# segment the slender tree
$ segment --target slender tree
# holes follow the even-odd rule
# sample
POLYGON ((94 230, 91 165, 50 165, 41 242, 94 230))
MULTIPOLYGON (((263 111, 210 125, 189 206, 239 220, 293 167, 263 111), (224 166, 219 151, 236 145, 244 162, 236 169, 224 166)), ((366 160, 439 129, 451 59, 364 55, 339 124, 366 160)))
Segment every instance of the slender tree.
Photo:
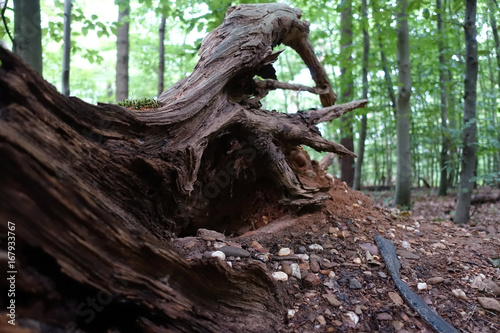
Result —
POLYGON ((158 85, 157 96, 160 96, 164 89, 164 78, 165 56, 165 47, 164 43, 165 33, 166 17, 162 14, 161 21, 159 31, 159 55, 158 78, 158 85))
POLYGON ((13 51, 17 54, 40 74, 43 72, 42 55, 41 30, 40 11, 40 0, 14 0, 14 36, 13 51))
MULTIPOLYGON (((489 13, 490 23, 494 39, 496 53, 497 67, 497 80, 498 88, 500 91, 500 42, 495 16, 497 11, 496 8, 498 3, 495 2, 495 0, 489 0, 489 13)), ((500 174, 500 150, 499 150, 496 157, 497 165, 497 170, 500 174)), ((497 138, 500 142, 500 132, 497 138)), ((498 186, 500 187, 500 182, 498 182, 498 186)))
MULTIPOLYGON (((352 61, 352 43, 353 39, 352 26, 352 0, 347 0, 342 2, 341 21, 341 36, 340 40, 341 46, 341 74, 340 78, 341 84, 341 95, 342 101, 352 100, 353 88, 352 61)), ((341 138, 341 144, 351 151, 354 149, 353 138, 353 116, 348 114, 347 114, 342 117, 341 138)), ((346 156, 340 159, 341 171, 341 180, 345 182, 349 187, 353 187, 354 177, 354 158, 351 156, 346 156)))
MULTIPOLYGON (((368 96, 368 77, 369 55, 369 42, 368 23, 367 0, 362 0, 363 45, 363 53, 362 76, 363 85, 362 98, 367 100, 368 96)), ((364 158, 365 144, 367 128, 367 114, 363 113, 361 121, 361 126, 358 147, 358 157, 356 161, 355 168, 354 183, 353 187, 356 191, 361 189, 362 168, 364 158)))
POLYGON ((128 99, 129 71, 129 21, 130 7, 129 0, 123 0, 118 2, 119 8, 118 24, 120 25, 117 31, 117 54, 116 77, 116 97, 117 101, 128 99))
POLYGON ((476 168, 476 136, 477 132, 476 119, 476 97, 478 67, 476 19, 476 13, 477 5, 476 0, 466 0, 464 28, 466 51, 466 65, 464 86, 465 90, 464 103, 464 109, 462 141, 462 148, 461 169, 459 189, 457 197, 456 210, 454 222, 460 224, 469 222, 470 217, 470 209, 473 184, 471 180, 474 176, 476 168))
POLYGON ((409 46, 408 16, 407 11, 407 0, 399 0, 400 11, 398 14, 397 46, 399 77, 399 87, 397 101, 397 166, 396 189, 394 204, 406 207, 411 207, 411 169, 410 136, 410 107, 411 85, 411 76, 409 46))
POLYGON ((69 79, 70 75, 70 62, 71 40, 71 16, 72 0, 64 0, 64 18, 63 41, 63 60, 62 83, 62 94, 69 97, 70 91, 69 79))
POLYGON ((448 117, 447 92, 448 82, 445 69, 446 67, 444 40, 445 36, 443 30, 442 12, 443 10, 441 0, 436 0, 438 40, 439 68, 440 101, 441 117, 441 141, 440 164, 440 180, 438 194, 440 196, 445 196, 447 193, 448 180, 447 171, 449 156, 449 147, 450 147, 448 131, 448 117))

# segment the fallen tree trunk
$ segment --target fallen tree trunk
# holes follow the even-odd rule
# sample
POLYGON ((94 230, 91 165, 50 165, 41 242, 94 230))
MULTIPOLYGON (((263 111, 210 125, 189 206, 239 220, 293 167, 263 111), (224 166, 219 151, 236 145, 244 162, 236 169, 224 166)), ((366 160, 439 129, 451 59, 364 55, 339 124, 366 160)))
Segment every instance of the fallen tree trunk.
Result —
POLYGON ((305 144, 317 150, 344 155, 354 155, 340 145, 323 139, 315 125, 338 117, 348 111, 366 105, 366 100, 334 106, 335 97, 327 77, 308 40, 308 23, 300 20, 300 11, 278 4, 231 6, 222 25, 207 36, 200 50, 201 59, 190 76, 177 83, 160 96, 161 107, 153 110, 134 111, 110 104, 90 105, 76 98, 65 98, 15 55, 0 48, 0 158, 0 232, 7 232, 7 220, 15 224, 17 284, 17 313, 28 327, 32 321, 56 332, 81 330, 91 332, 111 330, 152 332, 175 331, 269 331, 270 327, 279 330, 289 300, 257 261, 240 270, 234 270, 216 259, 189 263, 170 247, 169 241, 173 235, 192 235, 201 226, 234 234, 246 231, 263 209, 271 205, 276 213, 321 203, 329 197, 326 193, 330 183, 316 163, 310 161, 299 145, 305 144), (282 43, 297 51, 311 71, 323 108, 289 115, 261 110, 259 101, 271 88, 291 88, 277 83, 262 84, 254 80, 255 73, 272 72, 271 64, 280 54, 272 49, 282 43))

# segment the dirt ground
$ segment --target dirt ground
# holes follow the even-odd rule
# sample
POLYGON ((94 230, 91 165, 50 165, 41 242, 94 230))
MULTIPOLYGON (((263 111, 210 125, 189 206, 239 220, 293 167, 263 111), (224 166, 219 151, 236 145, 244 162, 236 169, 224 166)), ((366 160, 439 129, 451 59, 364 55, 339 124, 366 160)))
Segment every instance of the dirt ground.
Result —
POLYGON ((219 237, 224 239, 197 237, 178 238, 173 245, 190 260, 217 260, 209 257, 220 248, 242 250, 224 258, 233 269, 242 269, 248 260, 259 260, 265 264, 269 272, 290 296, 290 302, 281 327, 269 328, 272 332, 430 332, 434 331, 401 298, 373 240, 375 234, 391 240, 395 246, 402 266, 401 277, 429 306, 460 332, 500 332, 500 309, 496 307, 500 298, 500 270, 488 259, 500 257, 500 202, 473 206, 471 223, 467 225, 454 225, 450 218, 455 204, 453 195, 441 199, 428 190, 416 190, 413 194, 413 208, 410 213, 384 207, 389 201, 390 192, 370 192, 371 198, 349 188, 337 179, 333 179, 333 186, 329 192, 332 198, 321 211, 305 213, 297 217, 288 215, 271 222, 267 216, 262 216, 265 226, 236 237, 219 237))

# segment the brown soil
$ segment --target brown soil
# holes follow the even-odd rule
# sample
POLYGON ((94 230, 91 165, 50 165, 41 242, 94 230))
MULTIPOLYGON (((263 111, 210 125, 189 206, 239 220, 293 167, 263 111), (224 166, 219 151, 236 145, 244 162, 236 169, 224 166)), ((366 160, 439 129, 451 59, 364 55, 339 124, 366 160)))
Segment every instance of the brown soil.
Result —
POLYGON ((266 226, 220 243, 193 237, 178 238, 173 245, 190 260, 219 260, 207 256, 219 246, 225 244, 247 249, 252 255, 248 258, 225 258, 236 269, 243 269, 247 261, 264 260, 270 274, 289 268, 292 263, 300 264, 302 279, 289 275, 288 280, 275 282, 284 287, 289 296, 288 307, 291 315, 283 314, 283 325, 269 331, 291 332, 432 332, 431 328, 401 299, 373 240, 373 235, 381 235, 393 241, 400 257, 402 278, 430 307, 461 332, 500 332, 500 313, 482 308, 477 297, 499 298, 498 289, 496 294, 484 286, 491 280, 498 286, 500 279, 500 269, 493 266, 487 258, 500 256, 500 202, 475 205, 470 225, 454 225, 449 218, 454 206, 454 197, 439 198, 428 191, 415 191, 412 213, 382 207, 390 193, 371 194, 378 206, 367 196, 352 190, 335 178, 329 193, 332 198, 321 211, 303 213, 299 216, 287 215, 268 223, 269 217, 263 216, 266 226), (291 255, 282 258, 277 255, 279 250, 286 247, 292 250, 291 255), (457 298, 451 290, 461 289, 467 297, 457 298), (312 244, 320 244, 324 249, 316 252, 307 247, 312 244), (309 254, 309 260, 303 262, 295 254, 309 254), (417 283, 427 282, 426 289, 418 290, 417 283), (257 252, 255 240, 264 248, 257 252), (360 284, 350 285, 355 278, 360 284))

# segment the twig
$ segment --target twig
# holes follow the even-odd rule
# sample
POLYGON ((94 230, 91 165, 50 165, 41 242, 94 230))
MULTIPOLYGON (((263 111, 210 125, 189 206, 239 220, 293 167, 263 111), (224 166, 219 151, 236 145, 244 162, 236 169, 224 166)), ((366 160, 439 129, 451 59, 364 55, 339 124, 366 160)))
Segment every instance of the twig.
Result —
POLYGON ((7 8, 8 0, 5 0, 4 6, 3 7, 1 11, 2 20, 5 27, 7 33, 12 43, 14 44, 14 40, 11 34, 6 21, 5 16, 5 12, 7 8))

